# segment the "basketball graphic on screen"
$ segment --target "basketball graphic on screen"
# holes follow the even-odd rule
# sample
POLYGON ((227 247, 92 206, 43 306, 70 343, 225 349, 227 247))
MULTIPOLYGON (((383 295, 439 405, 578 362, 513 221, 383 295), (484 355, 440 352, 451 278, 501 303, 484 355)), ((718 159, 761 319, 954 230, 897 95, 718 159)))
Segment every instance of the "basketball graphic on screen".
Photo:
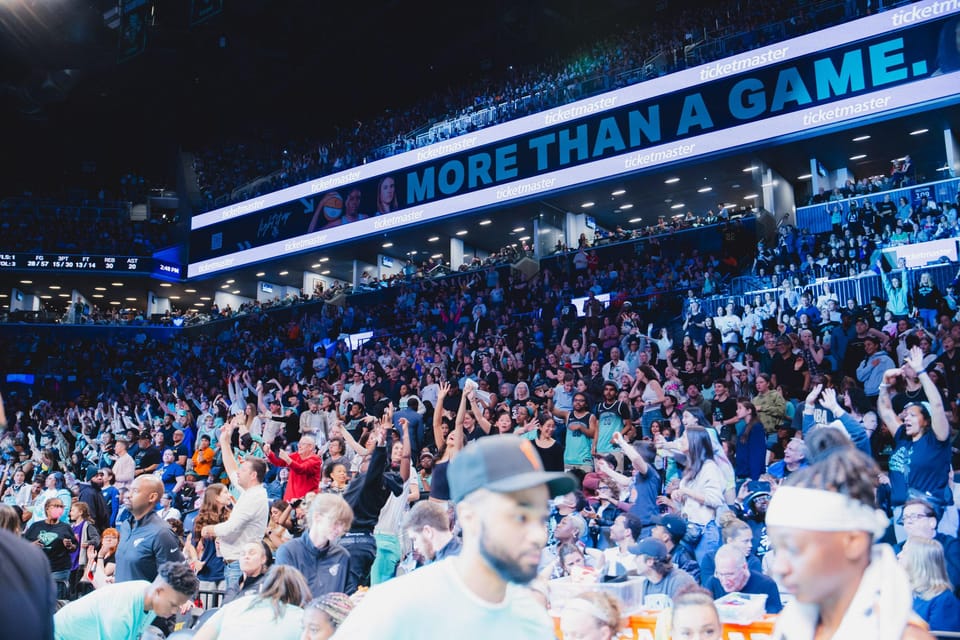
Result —
POLYGON ((317 206, 322 211, 327 222, 332 222, 337 220, 341 217, 343 209, 343 200, 339 193, 335 192, 331 192, 324 195, 317 206))

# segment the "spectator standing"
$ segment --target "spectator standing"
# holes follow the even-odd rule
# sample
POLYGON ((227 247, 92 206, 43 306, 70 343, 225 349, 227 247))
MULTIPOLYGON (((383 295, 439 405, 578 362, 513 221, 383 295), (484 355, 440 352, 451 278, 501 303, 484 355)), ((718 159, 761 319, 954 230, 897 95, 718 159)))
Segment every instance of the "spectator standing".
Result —
POLYGON ((275 455, 271 449, 267 453, 267 458, 271 464, 280 467, 288 467, 290 472, 283 498, 288 504, 308 494, 319 490, 323 468, 323 461, 317 450, 315 435, 302 435, 297 445, 297 451, 291 454, 282 449, 275 455))
MULTIPOLYGON (((929 400, 919 403, 909 403, 904 409, 903 418, 894 412, 888 388, 904 375, 903 369, 888 369, 879 387, 878 410, 880 419, 895 439, 895 448, 889 462, 892 504, 896 507, 903 506, 911 490, 923 494, 940 514, 953 497, 949 488, 951 466, 950 429, 939 390, 922 365, 923 354, 919 347, 913 347, 905 363, 916 372, 929 400)), ((898 539, 903 538, 902 533, 898 533, 898 539)))
POLYGON ((593 458, 592 453, 593 439, 598 427, 597 417, 589 409, 588 398, 586 394, 581 392, 575 392, 572 398, 573 408, 569 411, 557 407, 553 402, 554 398, 548 398, 547 406, 553 415, 565 422, 566 426, 564 437, 565 441, 563 449, 563 462, 565 470, 579 469, 587 473, 593 471, 593 458))
POLYGON ((133 458, 128 452, 128 446, 126 441, 119 437, 114 446, 116 459, 112 466, 112 470, 115 480, 115 485, 118 490, 128 489, 136 476, 136 463, 133 458))
POLYGON ((670 444, 678 452, 685 455, 687 460, 679 486, 670 494, 670 499, 660 498, 661 502, 688 519, 690 533, 686 540, 693 550, 698 563, 702 563, 705 555, 714 553, 720 545, 720 533, 715 520, 717 511, 724 503, 725 480, 715 457, 714 445, 707 431, 703 426, 686 426, 684 434, 672 443, 658 443, 658 447, 670 444))
POLYGON ((738 400, 737 405, 737 415, 746 425, 739 436, 735 457, 735 474, 738 481, 758 480, 760 475, 766 471, 767 439, 764 428, 754 404, 747 400, 738 400))
POLYGON ((24 534, 24 538, 40 547, 49 562, 49 570, 56 585, 57 598, 61 600, 68 598, 71 564, 71 553, 78 549, 79 543, 70 525, 61 521, 62 512, 66 510, 64 503, 58 498, 47 498, 44 504, 45 518, 30 525, 24 534))
POLYGON ((864 339, 865 356, 858 366, 856 371, 857 379, 862 383, 866 397, 871 400, 876 400, 879 393, 879 386, 883 380, 885 372, 895 367, 894 361, 885 351, 881 350, 881 343, 879 338, 873 335, 867 335, 864 339))
POLYGON ((164 492, 162 481, 151 475, 145 475, 134 480, 129 492, 129 509, 132 517, 120 525, 120 544, 116 553, 116 582, 139 580, 153 581, 158 576, 158 567, 167 562, 183 562, 184 558, 181 552, 179 540, 168 524, 157 515, 157 506, 164 492))
POLYGON ((239 465, 231 449, 231 435, 243 416, 235 416, 221 432, 220 443, 224 466, 232 485, 240 488, 241 492, 227 522, 205 525, 201 531, 202 537, 208 539, 216 538, 225 564, 224 577, 227 590, 237 589, 242 572, 238 563, 245 544, 251 542, 260 542, 265 534, 269 518, 269 502, 263 483, 266 472, 266 463, 261 459, 248 457, 239 465))
POLYGON ((895 319, 906 318, 910 312, 910 308, 908 296, 908 291, 902 282, 902 272, 896 272, 888 276, 886 272, 883 270, 882 263, 878 260, 876 264, 882 280, 884 290, 887 298, 886 309, 891 312, 895 319))
POLYGON ((613 453, 617 459, 618 470, 623 468, 623 452, 613 443, 613 437, 616 431, 631 437, 633 430, 630 408, 628 404, 618 399, 618 384, 608 380, 603 384, 603 398, 596 406, 594 413, 597 417, 597 429, 593 437, 592 455, 613 453))
POLYGON ((101 531, 111 526, 111 509, 104 497, 103 493, 104 483, 104 476, 102 471, 97 471, 91 478, 90 483, 78 483, 78 495, 77 500, 88 505, 89 510, 97 529, 101 531))
POLYGON ((211 439, 209 435, 203 433, 198 440, 198 445, 193 454, 192 459, 192 469, 200 480, 207 480, 213 465, 216 453, 211 446, 211 439))
POLYGON ((353 511, 353 523, 341 541, 350 554, 349 576, 347 580, 353 589, 346 591, 351 594, 358 586, 369 586, 371 569, 377 553, 377 547, 374 529, 379 519, 381 511, 391 494, 398 495, 402 492, 402 482, 398 476, 387 478, 387 432, 392 426, 392 404, 371 435, 372 451, 362 463, 360 472, 350 483, 343 496, 353 511))
POLYGON ((350 553, 337 542, 349 528, 353 519, 353 511, 344 499, 339 495, 328 493, 315 496, 311 502, 308 514, 308 527, 304 534, 285 543, 276 551, 276 565, 294 567, 306 576, 311 593, 319 597, 332 592, 348 592, 356 590, 356 585, 347 584, 351 576, 349 571, 350 553))

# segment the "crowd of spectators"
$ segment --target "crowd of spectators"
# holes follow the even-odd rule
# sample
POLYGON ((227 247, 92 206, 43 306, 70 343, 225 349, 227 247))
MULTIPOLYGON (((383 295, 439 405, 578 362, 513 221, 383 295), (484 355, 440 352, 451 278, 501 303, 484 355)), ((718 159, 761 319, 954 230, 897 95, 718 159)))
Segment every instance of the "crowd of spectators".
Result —
POLYGON ((863 177, 859 179, 848 178, 843 185, 828 191, 825 187, 821 187, 818 193, 811 194, 808 204, 817 204, 857 197, 904 187, 919 182, 918 178, 922 178, 922 174, 918 174, 917 169, 913 164, 912 158, 908 155, 900 159, 893 160, 889 174, 863 177))
MULTIPOLYGON (((847 259, 875 265, 876 249, 898 240, 883 237, 887 205, 852 207, 823 239, 785 226, 772 250, 759 246, 757 276, 774 271, 780 291, 707 309, 728 278, 752 264, 737 220, 717 218, 725 243, 715 256, 645 237, 643 251, 626 257, 600 253, 600 237, 566 248, 532 277, 508 266, 518 253, 437 280, 408 274, 389 283, 390 296, 350 296, 343 304, 295 305, 310 298, 211 310, 211 317, 233 318, 213 331, 184 331, 167 338, 113 333, 64 341, 54 333, 0 338, 0 365, 5 372, 50 366, 56 375, 0 397, 0 524, 42 549, 62 607, 55 620, 60 637, 73 637, 96 615, 103 628, 155 624, 169 632, 200 592, 196 605, 216 611, 199 626, 198 637, 215 639, 266 628, 279 637, 329 638, 365 590, 460 553, 461 532, 446 471, 470 443, 500 433, 529 441, 545 470, 576 474, 580 488, 551 502, 546 543, 531 590, 550 597, 557 580, 584 584, 642 576, 645 604, 668 608, 699 583, 713 599, 741 592, 765 595, 768 614, 794 595, 782 577, 787 549, 773 546, 765 522, 768 504, 783 482, 809 465, 855 448, 876 465, 857 478, 886 516, 886 531, 876 539, 899 550, 914 613, 935 630, 960 631, 960 521, 954 496, 960 404, 960 322, 956 298, 921 273, 910 287, 905 273, 878 267, 885 295, 867 303, 837 298, 806 259, 851 243, 847 259), (352 347, 343 335, 370 330, 370 340, 352 347)), ((956 205, 930 213, 926 203, 903 219, 900 228, 918 242, 931 217, 954 238, 956 205)), ((663 221, 663 230, 699 222, 663 221)), ((340 291, 313 292, 327 301, 340 291)))
MULTIPOLYGON (((723 260, 666 251, 662 254, 596 263, 567 260, 530 278, 508 267, 398 285, 390 304, 371 298, 279 318, 263 309, 242 315, 216 334, 179 334, 166 343, 144 336, 60 341, 20 337, 3 348, 5 371, 57 361, 59 379, 5 396, 3 499, 17 511, 28 537, 47 531, 74 542, 47 551, 62 598, 75 598, 92 588, 85 576, 114 561, 113 576, 153 580, 163 561, 187 558, 209 589, 230 599, 250 596, 269 573, 270 560, 301 569, 313 594, 352 592, 435 560, 437 549, 404 526, 406 510, 426 500, 445 504, 444 467, 465 443, 496 432, 531 439, 547 468, 579 474, 583 488, 554 505, 540 579, 632 573, 647 576, 652 595, 668 596, 683 583, 698 581, 717 595, 759 584, 774 612, 785 585, 777 584, 763 524, 763 505, 782 479, 803 466, 808 435, 828 429, 875 459, 883 471, 878 497, 890 518, 889 543, 900 544, 908 536, 932 538, 948 549, 946 570, 957 585, 956 516, 951 481, 960 404, 957 312, 931 290, 922 293, 923 315, 895 314, 888 328, 869 306, 842 304, 825 288, 757 305, 732 303, 712 314, 702 310, 702 287, 723 260), (130 550, 130 531, 146 526, 171 542, 169 555, 151 559, 130 550), (374 338, 351 350, 341 334, 373 329, 374 338), (776 312, 788 303, 802 322, 795 328, 776 312), (662 320, 671 303, 681 310, 681 324, 662 320), (913 508, 923 516, 898 523, 901 513, 913 508), (315 561, 307 549, 328 547, 330 553, 315 561), (648 286, 659 292, 656 304, 645 304, 648 286), (242 514, 257 526, 228 524, 242 514), (595 298, 601 292, 614 293, 606 306, 595 298), (582 313, 571 302, 585 296, 582 313)), ((892 275, 887 305, 897 299, 892 275)))
POLYGON ((275 139, 276 134, 227 141, 195 152, 195 167, 206 210, 246 199, 487 126, 540 111, 643 80, 803 34, 860 16, 856 3, 840 3, 817 6, 802 2, 767 5, 760 3, 718 2, 654 16, 650 21, 610 35, 567 55, 557 55, 530 68, 514 67, 481 79, 463 80, 402 109, 386 111, 370 120, 341 123, 325 141, 304 136, 275 139), (411 132, 445 121, 458 121, 457 127, 432 127, 435 134, 418 139, 411 132), (457 117, 490 107, 501 107, 483 122, 457 117))
POLYGON ((841 278, 876 273, 876 264, 885 249, 935 240, 960 237, 958 215, 960 196, 951 201, 938 202, 925 197, 915 201, 902 196, 895 202, 890 194, 840 200, 829 199, 830 230, 812 234, 808 229, 787 224, 781 225, 772 239, 760 237, 753 269, 754 289, 777 288, 787 281, 792 286, 805 286, 823 278, 841 278))
POLYGON ((62 253, 123 256, 149 256, 158 250, 172 246, 183 240, 177 228, 158 219, 131 220, 131 203, 143 204, 143 200, 74 199, 67 197, 19 197, 0 200, 0 231, 4 236, 4 250, 12 252, 62 253))

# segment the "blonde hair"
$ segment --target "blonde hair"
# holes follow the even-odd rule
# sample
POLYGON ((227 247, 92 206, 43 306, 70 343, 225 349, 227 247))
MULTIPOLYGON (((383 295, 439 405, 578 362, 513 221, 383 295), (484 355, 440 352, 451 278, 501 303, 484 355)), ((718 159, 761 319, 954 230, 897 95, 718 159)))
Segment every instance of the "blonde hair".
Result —
POLYGON ((581 593, 568 601, 566 607, 587 612, 591 615, 602 625, 610 629, 613 636, 620 629, 622 615, 621 606, 617 598, 608 592, 598 591, 590 591, 581 593), (587 603, 582 606, 578 603, 587 603))
POLYGON ((728 510, 719 514, 716 519, 721 531, 722 538, 724 542, 728 542, 732 540, 742 531, 752 531, 751 526, 736 516, 734 512, 728 510))
POLYGON ((911 536, 905 542, 899 557, 900 563, 906 571, 914 593, 924 600, 930 600, 945 591, 952 591, 953 587, 947 574, 943 547, 939 541, 915 536, 911 536))
POLYGON ((331 517, 334 524, 342 524, 345 531, 349 529, 353 521, 354 515, 353 510, 343 497, 334 493, 322 493, 314 496, 310 502, 308 522, 312 522, 317 518, 327 516, 331 517))

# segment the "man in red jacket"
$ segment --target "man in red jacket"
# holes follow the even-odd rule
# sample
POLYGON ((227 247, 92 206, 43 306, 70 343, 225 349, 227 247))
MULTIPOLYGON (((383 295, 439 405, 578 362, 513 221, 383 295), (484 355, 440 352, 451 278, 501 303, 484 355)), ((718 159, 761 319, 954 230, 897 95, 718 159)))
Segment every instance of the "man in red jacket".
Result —
POLYGON ((283 499, 288 502, 302 498, 308 493, 318 491, 322 473, 322 458, 318 455, 315 439, 309 435, 303 435, 299 441, 297 452, 291 454, 281 449, 278 456, 268 449, 268 460, 272 465, 289 467, 290 473, 283 499))

